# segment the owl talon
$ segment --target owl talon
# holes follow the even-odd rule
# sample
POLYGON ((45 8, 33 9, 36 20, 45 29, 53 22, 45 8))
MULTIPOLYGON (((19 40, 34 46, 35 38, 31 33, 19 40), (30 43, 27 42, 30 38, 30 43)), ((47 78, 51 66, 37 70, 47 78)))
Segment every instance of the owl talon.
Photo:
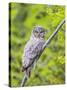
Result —
POLYGON ((22 67, 21 70, 23 72, 28 68, 22 67))

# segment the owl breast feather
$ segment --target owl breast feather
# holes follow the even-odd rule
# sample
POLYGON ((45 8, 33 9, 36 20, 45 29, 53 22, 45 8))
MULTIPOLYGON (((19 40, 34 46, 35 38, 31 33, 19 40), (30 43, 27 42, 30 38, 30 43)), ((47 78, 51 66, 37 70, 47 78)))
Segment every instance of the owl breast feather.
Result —
POLYGON ((42 50, 42 49, 44 42, 45 41, 40 41, 36 42, 32 42, 34 43, 28 42, 26 45, 24 51, 24 57, 27 57, 29 59, 36 59, 42 50))

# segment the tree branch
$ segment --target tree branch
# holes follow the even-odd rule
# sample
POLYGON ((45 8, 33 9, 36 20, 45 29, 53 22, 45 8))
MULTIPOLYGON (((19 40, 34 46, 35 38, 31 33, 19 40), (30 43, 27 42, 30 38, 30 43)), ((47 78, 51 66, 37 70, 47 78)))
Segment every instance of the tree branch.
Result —
MULTIPOLYGON (((55 30, 51 35, 43 46, 42 51, 43 53, 44 50, 50 42, 52 39, 60 29, 65 22, 65 19, 63 19, 60 23, 55 30)), ((22 81, 21 86, 24 86, 27 80, 28 79, 24 76, 23 80, 22 81)), ((22 69, 22 71, 26 70, 28 68, 34 63, 34 58, 31 63, 25 68, 22 69)), ((37 74, 35 75, 41 80, 42 80, 40 76, 37 74)), ((40 57, 42 53, 39 55, 38 60, 39 58, 40 57)), ((35 58, 36 58, 36 57, 35 56, 35 58)))
POLYGON ((21 87, 24 87, 26 82, 27 82, 27 78, 28 77, 24 76, 21 83, 21 87))

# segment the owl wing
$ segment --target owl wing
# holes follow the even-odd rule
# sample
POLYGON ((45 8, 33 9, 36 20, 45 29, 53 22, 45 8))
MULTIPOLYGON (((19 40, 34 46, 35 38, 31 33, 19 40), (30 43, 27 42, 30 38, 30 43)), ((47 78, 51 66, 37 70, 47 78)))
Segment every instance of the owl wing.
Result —
POLYGON ((42 47, 44 43, 44 41, 40 41, 35 43, 28 42, 25 47, 24 51, 24 55, 23 66, 25 68, 29 66, 32 62, 34 60, 35 61, 38 57, 42 50, 42 47))

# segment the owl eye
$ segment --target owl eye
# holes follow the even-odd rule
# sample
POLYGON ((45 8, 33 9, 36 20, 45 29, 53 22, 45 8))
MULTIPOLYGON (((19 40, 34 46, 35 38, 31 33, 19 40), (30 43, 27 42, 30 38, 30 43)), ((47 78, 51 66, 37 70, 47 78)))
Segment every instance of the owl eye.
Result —
POLYGON ((35 33, 38 33, 38 31, 35 31, 35 33))
POLYGON ((42 33, 44 33, 44 31, 39 32, 42 33))

